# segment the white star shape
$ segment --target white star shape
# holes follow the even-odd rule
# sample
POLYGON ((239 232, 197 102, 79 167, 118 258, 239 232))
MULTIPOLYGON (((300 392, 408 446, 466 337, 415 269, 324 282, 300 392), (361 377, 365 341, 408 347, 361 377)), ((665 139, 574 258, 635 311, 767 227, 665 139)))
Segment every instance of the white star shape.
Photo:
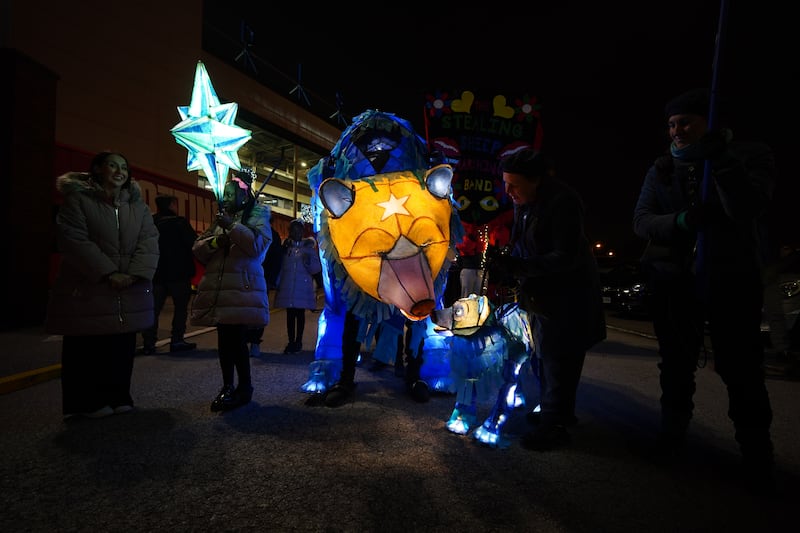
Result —
POLYGON ((384 208, 385 210, 381 220, 382 221, 395 214, 410 215, 404 206, 410 196, 410 194, 400 198, 396 198, 393 193, 390 193, 390 199, 385 202, 379 202, 377 205, 384 208))
POLYGON ((212 85, 208 74, 203 63, 198 60, 190 106, 177 107, 181 121, 170 130, 178 143, 188 149, 187 170, 203 170, 212 187, 217 199, 221 202, 229 168, 241 169, 237 151, 251 139, 252 131, 236 126, 235 120, 239 105, 235 103, 221 104, 212 85))

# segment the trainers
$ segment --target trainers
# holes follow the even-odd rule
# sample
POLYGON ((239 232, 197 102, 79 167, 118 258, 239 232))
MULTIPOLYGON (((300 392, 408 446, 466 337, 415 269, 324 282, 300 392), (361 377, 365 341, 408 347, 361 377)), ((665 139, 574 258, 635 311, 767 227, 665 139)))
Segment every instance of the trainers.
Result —
POLYGON ((189 351, 196 349, 197 345, 198 344, 190 342, 182 341, 177 341, 179 342, 174 342, 170 344, 170 353, 189 351))
POLYGON ((525 434, 521 439, 521 445, 527 449, 537 451, 547 451, 568 445, 571 439, 569 434, 563 425, 554 424, 552 425, 543 425, 525 434))
POLYGON ((116 414, 120 414, 127 413, 133 411, 133 406, 131 405, 120 405, 113 408, 113 413, 116 414))
POLYGON ((256 357, 260 356, 261 352, 259 343, 251 343, 249 353, 250 357, 256 357))

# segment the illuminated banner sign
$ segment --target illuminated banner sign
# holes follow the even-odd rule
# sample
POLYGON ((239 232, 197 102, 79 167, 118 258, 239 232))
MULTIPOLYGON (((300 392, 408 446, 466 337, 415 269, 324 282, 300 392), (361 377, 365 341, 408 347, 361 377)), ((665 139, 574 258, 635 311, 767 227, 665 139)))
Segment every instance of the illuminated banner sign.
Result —
POLYGON ((513 206, 505 194, 499 164, 501 158, 522 148, 541 149, 542 131, 540 116, 540 105, 535 97, 525 95, 517 97, 498 94, 478 94, 465 90, 457 94, 441 91, 426 95, 425 110, 427 139, 430 149, 439 152, 455 169, 453 184, 454 195, 466 234, 458 249, 466 267, 475 268, 477 262, 475 258, 483 252, 487 244, 502 246, 508 243, 513 206))

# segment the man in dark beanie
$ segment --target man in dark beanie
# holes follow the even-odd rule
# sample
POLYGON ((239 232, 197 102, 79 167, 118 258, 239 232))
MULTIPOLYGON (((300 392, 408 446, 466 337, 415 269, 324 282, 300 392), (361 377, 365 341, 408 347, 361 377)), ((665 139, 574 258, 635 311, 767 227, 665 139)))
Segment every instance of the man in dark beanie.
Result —
POLYGON ((520 306, 529 313, 533 329, 540 386, 540 412, 528 413, 528 420, 537 427, 522 437, 521 444, 528 449, 543 451, 568 444, 571 438, 565 427, 577 423, 575 413, 576 395, 587 350, 607 336, 596 261, 584 229, 584 205, 577 192, 555 176, 552 164, 543 154, 530 149, 524 149, 503 159, 500 164, 506 193, 514 203, 514 225, 509 245, 510 253, 494 259, 489 269, 511 276, 518 286, 520 306))
POLYGON ((763 302, 762 255, 759 226, 771 200, 775 171, 771 149, 762 143, 733 143, 730 130, 708 131, 709 91, 697 88, 670 100, 664 108, 671 145, 669 153, 658 158, 646 174, 634 212, 633 227, 636 234, 649 242, 642 263, 649 275, 650 309, 659 345, 661 397, 661 427, 656 449, 659 460, 679 458, 694 407, 695 375, 701 350, 706 351, 704 332, 708 327, 715 368, 728 389, 729 413, 742 454, 747 483, 761 493, 773 493, 773 447, 770 434, 772 413, 763 371, 764 355, 760 329, 763 302))

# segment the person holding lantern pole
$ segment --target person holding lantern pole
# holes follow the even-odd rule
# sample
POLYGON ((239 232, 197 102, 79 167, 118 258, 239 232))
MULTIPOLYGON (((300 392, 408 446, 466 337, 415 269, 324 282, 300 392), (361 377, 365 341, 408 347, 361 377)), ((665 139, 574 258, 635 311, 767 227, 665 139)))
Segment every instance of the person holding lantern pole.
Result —
POLYGON ((249 403, 253 393, 248 343, 248 334, 253 327, 263 327, 269 324, 269 308, 267 288, 262 265, 267 251, 272 243, 272 232, 270 228, 271 209, 268 205, 256 202, 250 186, 252 178, 248 172, 237 172, 225 185, 221 201, 221 209, 213 226, 197 239, 193 248, 194 255, 205 268, 205 272, 198 286, 198 290, 192 306, 191 324, 202 326, 216 326, 218 334, 218 353, 222 376, 223 386, 211 405, 211 411, 227 411, 249 403), (238 384, 234 387, 234 374, 238 374, 238 384))
POLYGON ((657 158, 646 174, 633 214, 633 232, 649 242, 641 261, 648 275, 649 305, 659 346, 661 398, 661 425, 655 448, 655 459, 671 462, 681 456, 694 407, 695 375, 708 331, 716 371, 726 386, 729 403, 728 416, 732 420, 743 461, 745 481, 760 493, 774 493, 773 448, 770 433, 772 412, 763 370, 764 354, 760 329, 764 294, 759 221, 768 208, 774 187, 775 165, 771 148, 762 142, 733 142, 730 129, 709 128, 711 90, 702 87, 679 94, 665 105, 664 117, 671 142, 669 152, 657 158), (703 175, 704 164, 710 164, 710 174, 703 175))

